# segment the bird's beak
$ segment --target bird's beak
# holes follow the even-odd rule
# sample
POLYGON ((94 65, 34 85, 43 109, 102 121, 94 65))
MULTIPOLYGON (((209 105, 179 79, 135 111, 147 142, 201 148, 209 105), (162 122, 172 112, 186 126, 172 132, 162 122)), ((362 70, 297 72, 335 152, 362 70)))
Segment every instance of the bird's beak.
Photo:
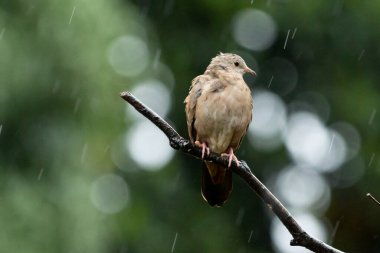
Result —
POLYGON ((247 68, 244 68, 245 73, 249 73, 253 75, 254 76, 256 76, 256 72, 249 68, 249 67, 245 67, 247 68))

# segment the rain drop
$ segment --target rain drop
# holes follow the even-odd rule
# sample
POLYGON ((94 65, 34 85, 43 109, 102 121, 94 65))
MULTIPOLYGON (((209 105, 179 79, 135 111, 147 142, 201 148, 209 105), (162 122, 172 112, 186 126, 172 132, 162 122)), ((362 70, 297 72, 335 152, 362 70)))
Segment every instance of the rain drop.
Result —
POLYGON ((178 235, 178 233, 176 233, 174 239, 171 250, 171 253, 173 253, 175 248, 176 243, 178 235))
POLYGON ((332 152, 331 151, 331 147, 332 148, 335 136, 335 134, 332 134, 331 142, 330 145, 328 153, 332 152))
POLYGON ((369 125, 372 125, 374 119, 377 111, 376 109, 373 109, 368 122, 369 125))
POLYGON ((372 153, 372 154, 369 161, 368 166, 369 168, 371 166, 375 157, 375 153, 372 153))
POLYGON ((57 80, 54 84, 52 88, 52 92, 53 94, 57 93, 57 92, 59 89, 61 84, 59 80, 57 80))
POLYGON ((358 61, 360 61, 363 56, 365 52, 365 50, 362 50, 359 55, 358 57, 358 61))
POLYGON ((69 26, 71 24, 72 20, 73 17, 76 9, 76 5, 75 7, 74 5, 73 10, 70 17, 69 22, 69 26))
POLYGON ((0 35, 0 39, 1 41, 5 33, 6 29, 4 27, 3 29, 1 29, 0 35))
POLYGON ((285 50, 286 48, 286 44, 287 46, 288 38, 290 33, 290 29, 289 31, 288 29, 287 34, 284 45, 283 49, 285 50))
POLYGON ((331 239, 330 244, 332 245, 336 234, 341 221, 343 217, 341 217, 335 224, 331 235, 331 239))
POLYGON ((296 27, 293 32, 292 38, 291 39, 293 40, 298 29, 297 27, 296 27))
POLYGON ((44 171, 44 170, 45 169, 41 168, 39 173, 38 176, 38 180, 39 182, 41 178, 44 171))
POLYGON ((75 115, 78 110, 81 103, 81 99, 79 98, 77 98, 76 101, 74 108, 74 113, 75 115))
POLYGON ((251 230, 248 241, 249 244, 251 240, 253 235, 253 230, 251 230))
POLYGON ((268 86, 269 89, 271 85, 274 77, 272 74, 272 78, 271 76, 268 86))
POLYGON ((270 84, 271 90, 282 96, 286 95, 293 91, 297 84, 298 80, 298 73, 297 69, 293 63, 288 60, 284 58, 275 57, 275 58, 270 59, 261 66, 260 74, 259 78, 259 82, 268 82, 271 78, 275 76, 270 84))

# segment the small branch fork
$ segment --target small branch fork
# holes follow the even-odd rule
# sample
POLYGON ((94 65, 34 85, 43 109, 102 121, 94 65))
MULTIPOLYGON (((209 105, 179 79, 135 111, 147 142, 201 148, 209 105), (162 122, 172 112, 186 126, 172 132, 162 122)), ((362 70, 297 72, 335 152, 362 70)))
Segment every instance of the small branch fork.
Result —
MULTIPOLYGON (((267 205, 280 220, 294 238, 290 242, 290 246, 299 246, 304 247, 314 252, 323 253, 343 253, 343 252, 330 246, 323 242, 310 236, 307 232, 305 232, 283 205, 251 171, 245 161, 240 161, 240 165, 238 167, 234 161, 231 166, 231 169, 243 179, 249 186, 267 205)), ((153 111, 141 102, 129 92, 125 91, 120 94, 120 96, 159 128, 168 138, 171 147, 193 156, 199 159, 202 157, 202 150, 194 145, 188 140, 179 135, 168 123, 153 111)), ((228 159, 212 152, 204 159, 222 165, 228 166, 228 159)))

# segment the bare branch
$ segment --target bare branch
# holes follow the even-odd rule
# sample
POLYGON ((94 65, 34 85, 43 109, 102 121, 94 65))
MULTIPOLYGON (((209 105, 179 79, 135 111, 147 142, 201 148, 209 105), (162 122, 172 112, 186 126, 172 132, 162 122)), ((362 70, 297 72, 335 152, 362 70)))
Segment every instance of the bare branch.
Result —
MULTIPOLYGON (((329 253, 343 253, 342 251, 338 250, 319 240, 314 238, 305 232, 279 200, 272 194, 260 180, 255 177, 248 166, 245 161, 240 161, 239 167, 234 161, 230 168, 243 179, 249 186, 267 205, 272 211, 281 221, 293 237, 290 243, 293 246, 302 246, 314 252, 329 253)), ((134 107, 138 111, 158 127, 168 138, 171 147, 193 156, 201 160, 202 153, 200 148, 196 147, 188 140, 179 135, 167 122, 140 101, 129 92, 125 91, 120 94, 122 98, 134 107)), ((228 158, 222 157, 215 153, 211 153, 205 160, 214 162, 223 165, 228 166, 228 158)))

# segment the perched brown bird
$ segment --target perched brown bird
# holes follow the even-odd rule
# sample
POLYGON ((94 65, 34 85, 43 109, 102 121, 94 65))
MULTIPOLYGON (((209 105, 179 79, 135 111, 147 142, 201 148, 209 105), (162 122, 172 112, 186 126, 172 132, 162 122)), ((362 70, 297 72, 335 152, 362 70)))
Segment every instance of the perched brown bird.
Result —
MULTIPOLYGON (((225 53, 221 53, 212 59, 204 74, 198 76, 192 80, 192 84, 188 95, 185 100, 188 130, 191 141, 197 146, 202 148, 202 158, 211 151, 229 157, 229 168, 233 160, 238 164, 239 162, 234 153, 239 146, 247 130, 252 118, 252 98, 250 89, 243 79, 243 74, 248 73, 255 75, 257 74, 249 68, 241 57, 235 54, 225 53)), ((232 174, 230 169, 210 162, 203 162, 202 167, 202 194, 205 200, 212 206, 220 206, 226 201, 232 190, 232 174)))

